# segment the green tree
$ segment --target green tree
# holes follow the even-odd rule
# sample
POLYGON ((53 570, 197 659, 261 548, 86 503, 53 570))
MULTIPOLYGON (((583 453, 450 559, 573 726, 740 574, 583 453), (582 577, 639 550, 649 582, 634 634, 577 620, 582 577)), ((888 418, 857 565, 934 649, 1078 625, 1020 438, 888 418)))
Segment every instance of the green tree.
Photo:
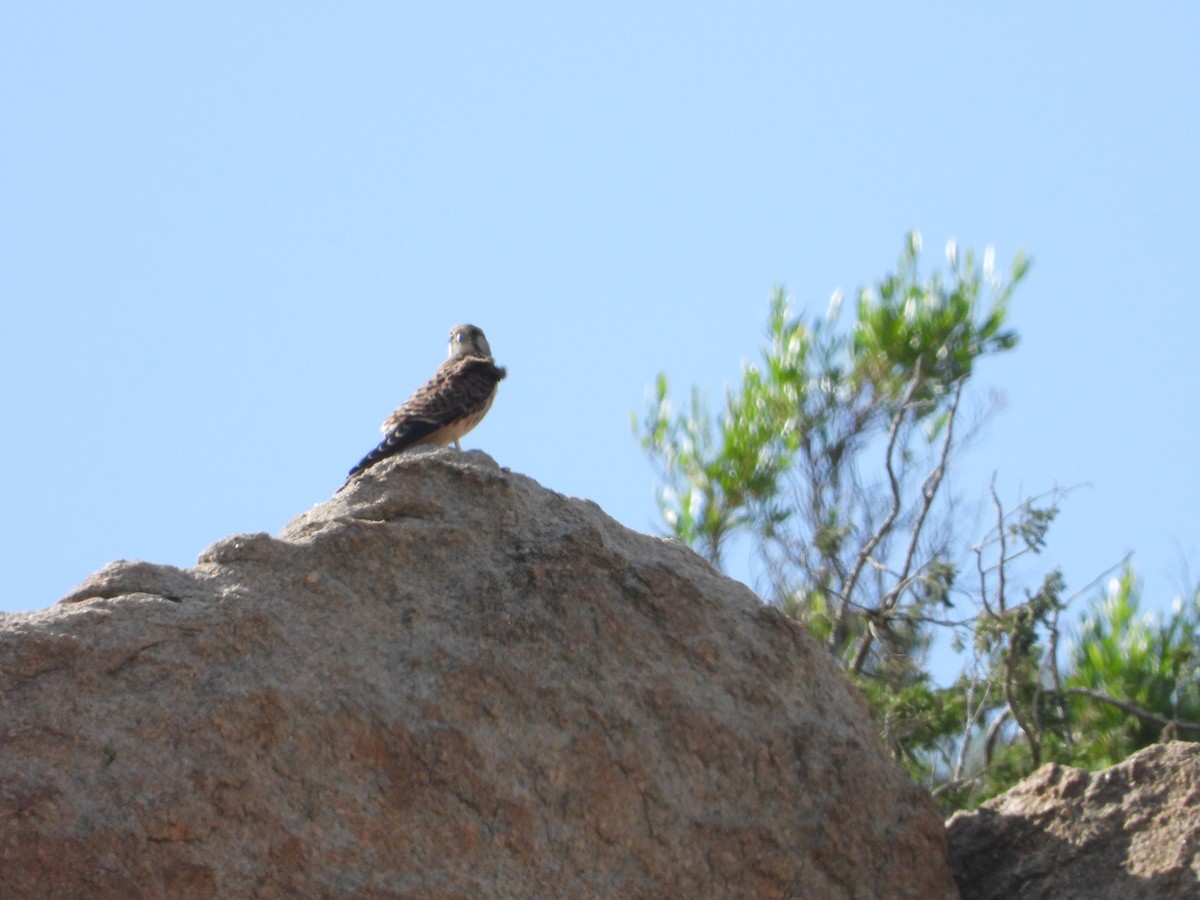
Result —
MULTIPOLYGON (((1065 669, 1060 675, 1057 657, 1058 613, 1067 606, 1045 591, 1036 594, 1027 609, 1041 627, 1022 631, 1032 637, 1027 651, 1010 655, 1019 660, 1026 702, 995 709, 984 750, 966 779, 945 785, 962 805, 1003 791, 1040 761, 1052 761, 1094 769, 1113 765, 1139 749, 1166 739, 1200 740, 1200 654, 1196 641, 1200 626, 1200 588, 1186 604, 1181 597, 1167 620, 1140 613, 1140 593, 1132 565, 1126 561, 1107 589, 1093 597, 1066 649, 1065 669), (1016 733, 1014 722, 1022 711, 1026 718, 1019 725, 1021 740, 992 740, 1008 728, 1010 738, 1016 733)), ((976 636, 1004 631, 981 623, 976 636)))
POLYGON ((1102 594, 1096 596, 1081 620, 1079 631, 1069 650, 1069 669, 1064 679, 1064 690, 1070 699, 1070 726, 1076 733, 1089 735, 1087 741, 1075 740, 1072 758, 1076 764, 1094 767, 1113 765, 1131 753, 1167 737, 1200 739, 1200 670, 1200 589, 1187 602, 1180 596, 1169 618, 1141 614, 1141 592, 1132 566, 1127 566, 1102 594))
POLYGON ((674 415, 665 374, 658 377, 657 394, 641 429, 642 445, 661 470, 660 508, 673 534, 720 566, 727 541, 738 532, 749 536, 765 566, 773 600, 801 620, 857 673, 905 668, 913 650, 923 644, 931 615, 950 607, 956 569, 950 531, 936 513, 947 468, 958 449, 956 432, 963 390, 980 358, 1014 348, 1017 335, 1005 326, 1008 298, 1029 267, 1019 254, 1006 280, 993 275, 989 253, 982 267, 972 254, 948 250, 949 274, 921 277, 918 267, 920 237, 910 234, 896 271, 858 294, 856 321, 851 329, 838 329, 840 299, 836 296, 825 317, 796 315, 782 288, 773 294, 769 319, 769 343, 761 366, 747 367, 739 389, 729 392, 724 413, 714 424, 695 390, 685 412, 674 415))
MULTIPOLYGON (((1030 267, 1023 253, 999 276, 990 250, 982 260, 949 244, 946 271, 921 274, 919 234, 911 233, 895 270, 857 294, 852 325, 842 327, 840 294, 823 315, 797 314, 782 288, 773 292, 761 364, 748 366, 715 419, 695 389, 682 412, 675 413, 664 374, 638 431, 642 446, 660 471, 659 506, 672 534, 722 566, 734 539, 757 560, 766 598, 797 618, 837 657, 866 694, 891 753, 951 809, 972 804, 1004 788, 1042 761, 1100 758, 1080 731, 1126 705, 1137 707, 1140 730, 1118 748, 1149 739, 1156 716, 1179 730, 1193 710, 1165 716, 1167 674, 1178 684, 1191 663, 1158 648, 1137 659, 1139 667, 1156 658, 1162 670, 1153 690, 1128 672, 1126 683, 1089 679, 1078 659, 1114 667, 1129 629, 1106 611, 1076 644, 1066 678, 1058 672, 1059 617, 1069 601, 1060 572, 1051 569, 1034 586, 1014 585, 1011 573, 1018 558, 1041 552, 1063 495, 1059 490, 1005 510, 993 485, 988 494, 996 518, 989 532, 973 543, 964 533, 963 515, 945 484, 964 444, 964 395, 981 359, 1014 349, 1018 336, 1006 325, 1009 300, 1030 267), (930 642, 938 631, 950 635, 968 661, 962 677, 948 688, 934 685, 925 662, 930 642)), ((1171 647, 1195 637, 1194 622, 1172 624, 1171 647)))

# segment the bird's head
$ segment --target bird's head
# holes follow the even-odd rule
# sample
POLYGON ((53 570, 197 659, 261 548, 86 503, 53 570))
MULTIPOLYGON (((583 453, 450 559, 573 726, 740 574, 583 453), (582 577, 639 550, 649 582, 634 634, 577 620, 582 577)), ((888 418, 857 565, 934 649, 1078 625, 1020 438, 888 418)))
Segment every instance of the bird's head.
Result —
POLYGON ((478 357, 491 360, 492 355, 488 342, 482 330, 476 326, 468 324, 460 324, 452 327, 450 331, 449 346, 449 357, 478 357))

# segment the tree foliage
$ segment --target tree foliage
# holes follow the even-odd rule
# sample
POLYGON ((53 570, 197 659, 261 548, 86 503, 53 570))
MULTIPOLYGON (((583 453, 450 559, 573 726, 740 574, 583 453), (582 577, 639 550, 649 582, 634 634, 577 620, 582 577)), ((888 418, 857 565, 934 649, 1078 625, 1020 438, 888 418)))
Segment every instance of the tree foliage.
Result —
POLYGON ((993 485, 981 497, 995 516, 989 531, 973 541, 960 499, 945 487, 972 427, 964 410, 964 393, 982 359, 1015 349, 1018 336, 1007 324, 1010 298, 1029 270, 1029 259, 1018 253, 1003 276, 996 273, 992 250, 979 257, 948 244, 945 271, 920 272, 921 236, 909 234, 895 270, 857 293, 853 323, 844 328, 840 293, 822 315, 799 314, 782 288, 772 292, 763 359, 744 368, 740 384, 727 392, 722 413, 714 418, 695 389, 683 411, 675 412, 663 373, 637 434, 660 471, 659 505, 671 533, 721 566, 735 537, 757 561, 767 599, 798 619, 835 655, 866 693, 891 753, 952 808, 971 804, 1003 788, 1045 759, 1101 760, 1097 738, 1080 739, 1084 729, 1126 727, 1127 739, 1114 736, 1113 752, 1154 738, 1153 718, 1139 717, 1133 729, 1113 701, 1130 703, 1168 723, 1195 717, 1191 706, 1167 717, 1168 685, 1195 674, 1194 658, 1179 650, 1196 631, 1184 623, 1150 641, 1106 608, 1085 627, 1072 651, 1070 676, 1058 673, 1059 616, 1069 600, 1061 574, 1051 569, 1037 583, 1013 585, 1016 560, 1041 553, 1063 494, 1056 491, 1006 510, 993 485), (951 639, 966 661, 963 676, 949 688, 933 684, 925 657, 938 634, 951 639), (1115 679, 1136 638, 1135 664, 1159 669, 1115 679))
POLYGON ((1080 743, 1073 757, 1077 764, 1098 767, 1111 765, 1164 736, 1200 740, 1200 608, 1200 589, 1187 601, 1179 596, 1170 615, 1164 622, 1159 616, 1140 613, 1141 592, 1131 565, 1109 583, 1107 590, 1095 597, 1080 623, 1079 634, 1070 651, 1069 674, 1065 681, 1065 691, 1070 697, 1071 723, 1075 731, 1092 736, 1087 742, 1080 743))

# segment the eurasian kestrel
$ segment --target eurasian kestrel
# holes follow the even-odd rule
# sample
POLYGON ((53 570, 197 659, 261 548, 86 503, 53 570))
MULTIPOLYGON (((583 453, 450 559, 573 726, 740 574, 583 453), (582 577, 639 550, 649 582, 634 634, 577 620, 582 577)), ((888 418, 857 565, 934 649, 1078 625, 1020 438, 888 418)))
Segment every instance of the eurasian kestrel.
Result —
POLYGON ((433 443, 444 446, 452 443, 461 450, 460 439, 481 421, 493 402, 499 383, 506 375, 506 369, 495 365, 488 342, 482 330, 474 325, 460 324, 450 330, 449 355, 430 379, 392 413, 381 426, 386 438, 351 470, 348 477, 352 477, 383 459, 419 445, 433 443))

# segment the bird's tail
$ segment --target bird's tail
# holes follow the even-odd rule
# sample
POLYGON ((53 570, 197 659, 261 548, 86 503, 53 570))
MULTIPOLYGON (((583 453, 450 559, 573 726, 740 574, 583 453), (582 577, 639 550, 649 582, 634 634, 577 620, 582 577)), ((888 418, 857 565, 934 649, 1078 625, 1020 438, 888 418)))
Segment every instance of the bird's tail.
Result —
POLYGON ((398 454, 411 447, 426 442, 437 430, 437 423, 421 419, 406 419, 392 430, 377 447, 365 456, 348 474, 348 479, 388 457, 398 454))
POLYGON ((347 480, 355 476, 383 459, 398 453, 401 448, 386 438, 374 449, 359 461, 348 473, 347 480))

